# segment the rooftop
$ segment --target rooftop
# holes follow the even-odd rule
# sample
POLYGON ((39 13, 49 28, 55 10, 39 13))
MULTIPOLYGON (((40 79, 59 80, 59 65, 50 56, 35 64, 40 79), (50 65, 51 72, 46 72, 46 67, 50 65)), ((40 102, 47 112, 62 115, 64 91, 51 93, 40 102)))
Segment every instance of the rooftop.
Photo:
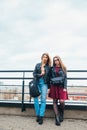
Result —
POLYGON ((80 119, 76 120, 78 119, 67 119, 65 118, 63 122, 62 121, 61 126, 56 126, 54 120, 54 118, 44 118, 44 121, 42 125, 40 125, 35 121, 35 117, 27 116, 21 116, 9 115, 11 116, 7 115, 0 115, 0 130, 50 130, 48 129, 53 130, 53 129, 55 130, 59 130, 57 129, 62 130, 69 130, 67 129, 74 130, 87 130, 87 120, 80 119))

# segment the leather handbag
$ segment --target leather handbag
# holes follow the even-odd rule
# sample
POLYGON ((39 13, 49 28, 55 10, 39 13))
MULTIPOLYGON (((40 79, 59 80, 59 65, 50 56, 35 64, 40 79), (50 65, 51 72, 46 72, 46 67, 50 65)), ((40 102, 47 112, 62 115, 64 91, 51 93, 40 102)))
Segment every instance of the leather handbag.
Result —
POLYGON ((53 77, 55 78, 51 78, 51 84, 56 85, 63 85, 64 83, 64 78, 62 77, 53 77))

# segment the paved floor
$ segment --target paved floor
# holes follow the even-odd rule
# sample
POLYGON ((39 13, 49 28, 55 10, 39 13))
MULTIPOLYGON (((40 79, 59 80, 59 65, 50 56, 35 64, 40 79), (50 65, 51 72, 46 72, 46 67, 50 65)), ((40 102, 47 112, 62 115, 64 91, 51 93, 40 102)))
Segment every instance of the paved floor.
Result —
POLYGON ((61 126, 56 126, 54 122, 54 118, 44 118, 44 120, 43 125, 39 125, 35 120, 35 117, 23 116, 14 116, 4 115, 0 115, 0 130, 70 130, 68 129, 73 130, 87 130, 87 120, 83 120, 69 119, 64 119, 64 120, 61 124, 61 126))

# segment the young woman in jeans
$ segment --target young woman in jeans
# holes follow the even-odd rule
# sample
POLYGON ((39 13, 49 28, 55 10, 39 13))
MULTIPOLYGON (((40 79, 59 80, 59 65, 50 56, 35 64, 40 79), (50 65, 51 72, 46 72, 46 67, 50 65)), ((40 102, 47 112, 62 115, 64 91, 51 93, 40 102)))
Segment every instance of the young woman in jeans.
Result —
POLYGON ((63 121, 64 111, 64 102, 67 98, 68 100, 67 87, 67 76, 66 72, 67 74, 66 68, 63 63, 60 57, 59 56, 55 56, 53 59, 53 67, 52 65, 50 74, 51 78, 59 77, 61 76, 64 80, 63 84, 56 84, 56 85, 51 82, 51 86, 49 90, 49 98, 50 96, 53 100, 53 107, 55 115, 55 123, 56 125, 60 125, 60 121, 61 122, 63 121), (59 104, 58 106, 58 102, 59 100, 59 104))
POLYGON ((40 104, 39 101, 38 97, 34 98, 34 105, 37 118, 36 121, 40 124, 44 123, 43 122, 43 118, 45 113, 46 106, 46 102, 47 92, 49 85, 49 74, 51 65, 51 61, 49 56, 48 53, 44 53, 43 55, 42 53, 41 59, 41 63, 36 64, 33 74, 36 79, 37 85, 39 89, 39 90, 41 93, 40 100, 40 104))

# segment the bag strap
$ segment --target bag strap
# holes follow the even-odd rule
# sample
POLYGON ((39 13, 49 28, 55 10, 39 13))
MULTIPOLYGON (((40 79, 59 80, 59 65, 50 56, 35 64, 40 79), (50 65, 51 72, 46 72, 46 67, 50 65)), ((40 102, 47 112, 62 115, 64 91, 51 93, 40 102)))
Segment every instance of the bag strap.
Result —
POLYGON ((32 98, 30 94, 30 97, 29 102, 31 102, 31 98, 32 98))

